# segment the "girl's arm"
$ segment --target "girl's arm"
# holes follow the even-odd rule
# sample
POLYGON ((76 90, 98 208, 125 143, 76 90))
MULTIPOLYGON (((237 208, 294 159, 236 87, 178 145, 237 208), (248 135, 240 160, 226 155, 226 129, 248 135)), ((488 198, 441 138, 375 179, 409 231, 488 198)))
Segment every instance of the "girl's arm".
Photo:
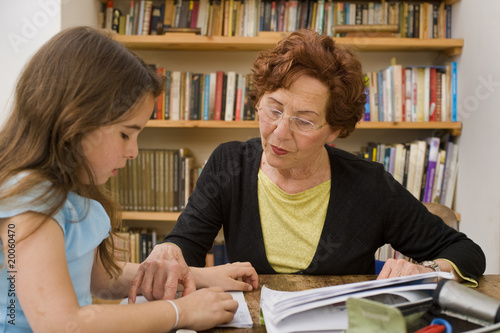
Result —
MULTIPOLYGON (((44 217, 40 214, 29 212, 0 222, 0 235, 3 244, 8 244, 7 225, 14 224, 16 237, 16 291, 21 306, 33 331, 40 332, 51 332, 69 329, 84 332, 150 332, 169 331, 175 326, 176 314, 173 305, 164 301, 159 301, 130 305, 91 305, 80 307, 73 288, 66 261, 63 232, 58 224, 52 219, 43 222, 44 217)), ((237 302, 219 289, 212 288, 198 291, 189 296, 175 301, 179 312, 179 322, 177 326, 200 330, 208 329, 218 324, 231 320, 237 308, 237 302)), ((4 246, 4 256, 7 251, 4 246)))
MULTIPOLYGON (((122 299, 128 295, 134 277, 140 265, 136 263, 122 262, 117 263, 122 267, 122 274, 116 279, 113 278, 107 273, 97 255, 95 255, 91 278, 91 289, 92 295, 102 299, 122 299)), ((138 290, 138 294, 142 294, 142 290, 138 290)))

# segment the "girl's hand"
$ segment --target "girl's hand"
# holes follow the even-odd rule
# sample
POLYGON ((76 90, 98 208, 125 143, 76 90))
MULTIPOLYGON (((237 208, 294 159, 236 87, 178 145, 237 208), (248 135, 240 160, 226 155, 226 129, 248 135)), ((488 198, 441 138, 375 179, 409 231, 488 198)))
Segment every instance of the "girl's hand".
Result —
POLYGON ((214 287, 210 288, 201 289, 188 295, 174 301, 177 306, 179 313, 179 320, 177 328, 185 328, 200 331, 212 328, 217 325, 229 322, 233 319, 235 313, 238 307, 238 302, 234 300, 231 295, 224 292, 222 288, 214 287))
POLYGON ((215 286, 220 287, 227 291, 250 291, 258 288, 258 276, 255 270, 249 262, 236 262, 234 263, 217 266, 201 268, 190 267, 195 279, 197 288, 209 287, 213 287, 215 286))

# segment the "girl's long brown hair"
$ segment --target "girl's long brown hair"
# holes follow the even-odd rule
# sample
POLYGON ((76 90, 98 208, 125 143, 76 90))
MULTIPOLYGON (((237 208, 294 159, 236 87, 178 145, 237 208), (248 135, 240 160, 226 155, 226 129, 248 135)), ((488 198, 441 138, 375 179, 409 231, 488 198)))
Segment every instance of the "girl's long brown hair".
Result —
MULTIPOLYGON (((149 94, 158 96, 163 88, 163 80, 139 58, 123 46, 103 33, 88 27, 77 27, 61 31, 47 42, 32 58, 21 73, 16 89, 12 113, 0 132, 0 189, 12 177, 24 171, 26 175, 15 186, 0 192, 0 200, 24 194, 35 186, 45 182, 49 184, 46 191, 33 200, 33 204, 47 203, 50 197, 50 208, 44 213, 50 217, 62 207, 70 191, 100 202, 110 216, 113 233, 119 228, 121 221, 119 205, 111 199, 104 186, 97 186, 92 179, 92 172, 83 152, 82 137, 100 127, 110 125, 130 115, 131 108, 139 103, 149 94), (91 184, 84 184, 80 178, 83 173, 91 176, 91 184)), ((116 276, 122 271, 113 258, 113 237, 108 237, 98 248, 99 257, 110 276, 116 276)))

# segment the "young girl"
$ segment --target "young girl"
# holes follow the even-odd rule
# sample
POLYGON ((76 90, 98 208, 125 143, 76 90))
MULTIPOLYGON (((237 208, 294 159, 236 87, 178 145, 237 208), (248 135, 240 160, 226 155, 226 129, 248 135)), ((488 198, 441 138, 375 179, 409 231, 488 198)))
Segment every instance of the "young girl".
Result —
MULTIPOLYGON (((119 210, 102 185, 138 154, 137 137, 148 121, 154 107, 154 100, 163 90, 163 81, 136 56, 119 43, 91 28, 79 27, 63 31, 56 35, 37 52, 24 70, 17 85, 13 112, 0 133, 0 235, 3 251, 0 261, 0 332, 52 331, 107 332, 158 332, 180 327, 203 330, 231 320, 238 305, 224 290, 250 290, 258 287, 257 273, 247 262, 207 269, 179 269, 183 265, 167 267, 162 274, 168 276, 166 287, 176 289, 178 281, 184 285, 184 297, 171 301, 160 300, 147 303, 123 305, 93 305, 91 295, 118 299, 127 296, 139 264, 114 262, 111 232, 118 229, 120 221, 119 210), (211 286, 215 287, 193 291, 198 287, 211 286)), ((152 298, 153 290, 138 290, 152 298)), ((173 298, 173 292, 165 292, 162 298, 173 298)))

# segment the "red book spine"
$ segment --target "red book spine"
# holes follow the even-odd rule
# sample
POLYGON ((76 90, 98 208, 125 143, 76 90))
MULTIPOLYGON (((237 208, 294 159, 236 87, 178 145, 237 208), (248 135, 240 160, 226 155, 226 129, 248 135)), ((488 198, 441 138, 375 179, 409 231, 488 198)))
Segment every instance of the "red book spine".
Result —
POLYGON ((241 119, 241 112, 242 94, 242 89, 240 88, 238 88, 236 93, 235 112, 235 116, 234 120, 236 121, 240 121, 241 119))
POLYGON ((216 78, 215 102, 214 113, 214 120, 221 120, 222 109, 223 85, 224 72, 222 71, 217 71, 216 78))
POLYGON ((430 83, 429 88, 430 86, 429 114, 429 121, 436 121, 436 73, 436 69, 435 67, 431 67, 430 72, 430 83))

